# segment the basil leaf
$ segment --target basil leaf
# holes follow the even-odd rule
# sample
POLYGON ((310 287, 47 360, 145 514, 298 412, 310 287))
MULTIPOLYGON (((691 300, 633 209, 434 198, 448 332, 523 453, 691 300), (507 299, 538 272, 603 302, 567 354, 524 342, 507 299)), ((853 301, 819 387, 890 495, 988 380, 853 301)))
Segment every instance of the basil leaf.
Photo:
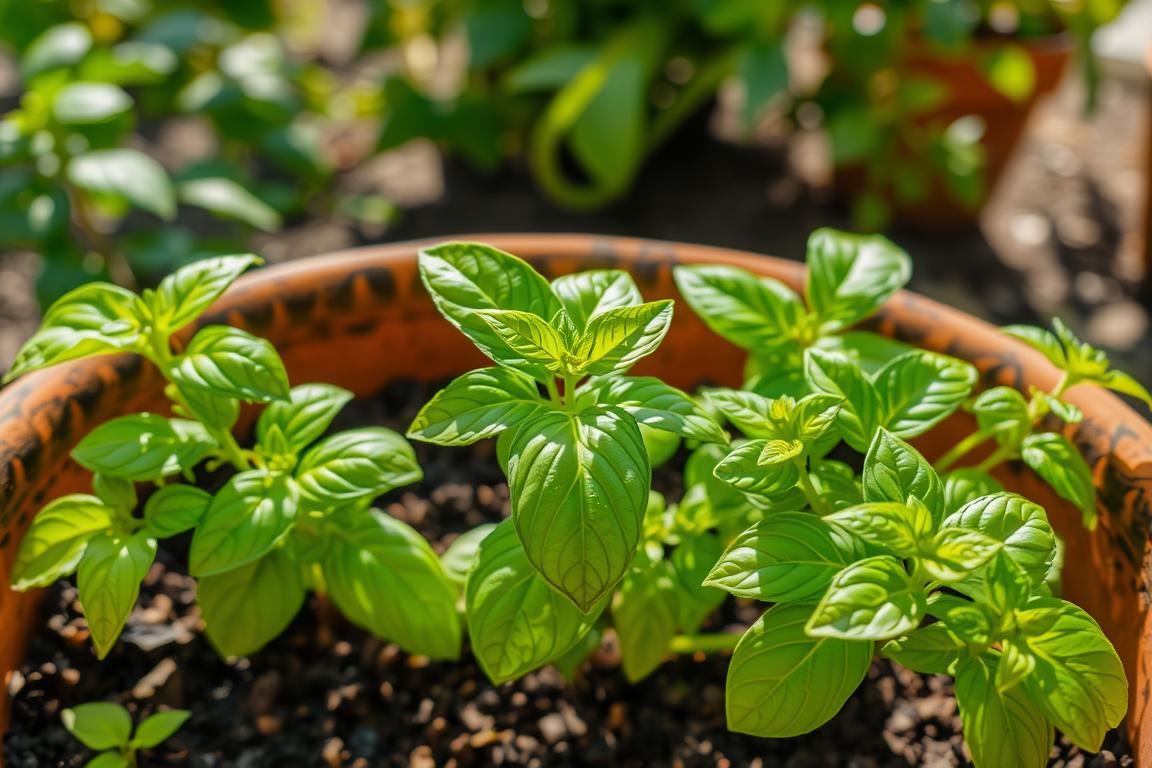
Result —
POLYGON ((813 601, 820 597, 837 574, 863 554, 862 548, 841 530, 809 512, 780 512, 765 518, 739 534, 715 563, 703 584, 721 589, 735 596, 756 599, 766 602, 782 602, 795 603, 813 601))
POLYGON ((1027 697, 1014 690, 1001 694, 995 683, 997 661, 995 655, 985 654, 967 658, 958 665, 955 688, 965 739, 974 764, 980 768, 999 766, 1046 766, 1054 737, 1053 725, 1027 697))
POLYGON ((573 413, 549 412, 536 417, 518 427, 510 453, 509 482, 513 519, 529 560, 553 586, 569 597, 582 610, 586 612, 625 575, 638 543, 652 474, 637 423, 619 408, 609 407, 602 410, 573 413))
POLYGON ((110 652, 136 603, 141 583, 147 574, 155 558, 157 547, 156 540, 143 531, 127 537, 108 532, 94 536, 90 541, 78 566, 77 587, 80 599, 98 657, 102 659, 110 652))
POLYGON ((770 418, 774 411, 773 405, 782 401, 769 399, 749 391, 725 389, 709 389, 704 392, 708 402, 714 405, 717 410, 745 435, 752 438, 780 438, 787 437, 786 431, 770 418))
POLYGON ((1059 368, 1064 369, 1068 367, 1068 361, 1060 341, 1054 334, 1038 327, 1023 325, 1002 326, 1001 331, 1022 341, 1042 353, 1051 362, 1059 368))
POLYGON ((592 318, 608 310, 642 304, 643 299, 631 276, 626 272, 619 270, 592 270, 584 272, 562 276, 552 281, 551 288, 578 329, 583 331, 592 318))
POLYGON ((201 390, 219 396, 255 402, 267 402, 286 399, 289 394, 288 378, 280 357, 271 343, 239 329, 227 326, 207 326, 196 334, 170 374, 173 381, 182 388, 201 390))
POLYGON ((573 351, 582 372, 589 375, 622 374, 642 358, 654 352, 665 336, 671 324, 673 304, 669 299, 633 306, 610 309, 592 318, 573 351))
POLYGON ((61 721, 67 731, 91 750, 106 750, 117 749, 127 744, 131 738, 132 728, 131 716, 123 706, 109 702, 89 702, 61 711, 61 721))
POLYGON ((876 375, 875 386, 884 403, 885 413, 884 423, 889 431, 901 437, 911 437, 924 433, 956 410, 968 397, 978 378, 976 370, 971 364, 954 358, 921 350, 916 350, 900 356, 883 367, 876 375))
POLYGON ((678 289, 688 304, 711 330, 741 348, 758 352, 795 344, 793 337, 797 329, 805 324, 807 313, 799 296, 784 284, 772 278, 758 277, 737 268, 719 265, 675 266, 673 273, 678 289))
POLYGON ((1123 666, 1113 647, 1094 620, 1079 607, 1055 598, 1038 598, 1028 602, 1028 610, 1048 614, 1051 621, 1043 634, 1026 638, 1026 648, 1036 659, 1035 671, 1024 678, 1021 684, 1028 696, 1074 744, 1090 752, 1098 751, 1108 730, 1117 726, 1126 713, 1128 701, 1128 685, 1123 666))
POLYGON ((965 467, 951 471, 944 476, 944 486, 945 510, 955 510, 983 496, 1004 492, 1004 488, 999 482, 987 472, 971 467, 965 467))
POLYGON ((632 567, 614 596, 612 607, 613 624, 620 642, 621 661, 625 677, 630 682, 636 682, 647 676, 660 665, 678 625, 678 608, 676 587, 668 562, 662 559, 640 563, 641 557, 632 567))
POLYGON ((72 452, 73 459, 92 471, 133 481, 153 481, 193 468, 216 446, 216 442, 202 425, 194 421, 166 418, 153 414, 144 413, 116 418, 99 425, 81 440, 72 452))
POLYGON ((911 273, 911 261, 907 253, 880 235, 854 235, 823 228, 815 231, 808 239, 806 293, 809 308, 819 318, 823 332, 828 333, 848 327, 870 316, 909 281, 911 273))
POLYGON ((150 749, 156 747, 171 736, 184 725, 191 716, 191 712, 184 710, 169 710, 153 714, 140 723, 129 745, 138 749, 150 749))
POLYGON ((175 403, 174 412, 196 419, 212 430, 231 431, 238 421, 240 410, 239 400, 223 397, 210 391, 176 384, 169 384, 166 388, 167 396, 175 403))
POLYGON ((826 459, 813 463, 810 469, 810 476, 817 491, 829 501, 834 509, 840 509, 864 503, 862 490, 853 469, 842 462, 826 459))
POLYGON ((669 560, 674 581, 677 611, 677 626, 686 633, 696 632, 704 621, 725 599, 725 592, 714 586, 703 584, 718 561, 724 548, 719 537, 714 533, 702 532, 692 536, 682 538, 680 542, 672 551, 669 560))
POLYGON ((473 650, 486 675, 496 684, 515 679, 562 655, 588 633, 603 608, 586 616, 569 600, 549 586, 528 560, 511 521, 507 520, 500 524, 481 542, 475 566, 468 576, 465 589, 467 627, 473 650))
POLYGON ((92 480, 93 490, 99 499, 113 509, 131 513, 137 505, 137 496, 135 484, 124 478, 115 477, 99 473, 95 473, 92 480))
POLYGON ((151 309, 157 323, 164 329, 177 330, 192 322, 207 310, 242 273, 252 266, 263 262, 259 257, 249 254, 216 257, 200 260, 181 268, 161 281, 151 302, 151 309))
POLYGON ((743 492, 771 498, 787 492, 796 487, 801 471, 791 459, 801 455, 802 446, 796 441, 751 440, 736 446, 715 468, 715 477, 743 492), (766 454, 770 454, 768 463, 760 461, 766 454))
POLYGON ((212 501, 212 495, 194 486, 179 484, 173 484, 159 489, 148 498, 143 511, 146 531, 159 538, 165 538, 190 530, 198 525, 207 511, 212 501))
POLYGON ((11 586, 19 592, 35 587, 47 587, 57 580, 72 573, 78 565, 91 538, 112 527, 114 512, 97 497, 85 495, 68 495, 52 501, 35 516, 23 538, 10 577, 11 586))
POLYGON ((1020 392, 1014 388, 1001 386, 989 389, 981 393, 973 402, 970 409, 975 416, 981 432, 994 435, 999 443, 1011 447, 1017 447, 1032 430, 1032 417, 1029 411, 1028 403, 1020 392))
POLYGON ((1036 586, 1046 579, 1056 554, 1056 538, 1043 508, 1021 496, 1002 492, 976 499, 945 518, 943 526, 960 527, 978 531, 1004 544, 1004 550, 1029 577, 1036 586))
POLYGON ((439 392, 423 407, 410 426, 407 437, 441 445, 467 445, 499 434, 509 427, 524 421, 549 408, 538 392, 535 382, 523 375, 505 368, 491 367, 469 372, 457 378, 439 392))
MULTIPOLYGON (((521 259, 486 245, 471 243, 448 243, 420 251, 419 264, 421 278, 441 314, 473 341, 480 350, 491 359, 508 361, 516 358, 515 354, 493 329, 478 315, 478 310, 517 310, 534 314, 545 320, 552 318, 562 306, 545 279, 521 259)), ((537 366, 514 366, 536 378, 543 378, 548 372, 537 366)))
POLYGON ((968 655, 968 644, 943 622, 937 622, 917 629, 904 637, 888 641, 881 649, 882 655, 895 661, 908 669, 924 674, 954 674, 956 663, 968 655))
POLYGON ((189 559, 189 570, 194 576, 201 577, 232 570, 258 559, 267 553, 289 532, 296 516, 299 492, 295 483, 287 476, 252 470, 234 475, 214 497, 192 538, 189 559))
POLYGON ((452 583, 462 590, 465 585, 468 574, 478 559, 479 548, 481 544, 496 528, 496 524, 483 524, 472 528, 456 537, 440 557, 441 563, 445 574, 452 583))
POLYGON ((287 401, 275 401, 268 405, 260 415, 257 423, 256 434, 258 444, 265 443, 272 428, 277 427, 292 453, 300 452, 323 434, 336 416, 353 397, 351 392, 329 384, 315 383, 296 386, 289 390, 287 401))
POLYGON ((837 416, 837 425, 845 441, 857 451, 866 452, 885 412, 885 406, 879 392, 861 368, 847 356, 810 349, 805 352, 805 371, 807 380, 815 391, 843 398, 837 416))
POLYGON ((933 578, 944 583, 951 583, 959 581, 989 561, 1002 548, 1000 542, 976 530, 956 527, 945 527, 938 532, 920 556, 920 561, 927 573, 933 578))
POLYGON ((310 503, 325 504, 375 497, 401 486, 418 482, 423 476, 411 445, 393 430, 376 427, 345 431, 329 436, 317 444, 304 455, 296 469, 296 478, 303 495, 310 503))
POLYGON ((824 517, 828 522, 849 532, 862 542, 875 546, 903 558, 912 556, 931 540, 934 527, 931 515, 923 505, 894 502, 871 502, 845 508, 824 517))
POLYGON ((904 502, 911 496, 918 498, 926 505, 937 523, 942 516, 943 494, 942 483, 930 464, 911 446, 882 428, 877 434, 865 458, 862 476, 864 497, 866 501, 883 501, 904 502))
MULTIPOLYGON (((1152 409, 1152 396, 1146 388, 1131 376, 1121 371, 1111 370, 1098 380, 1104 387, 1140 400, 1152 409)), ((1062 416, 1065 420, 1074 421, 1066 418, 1062 416)))
POLYGON ((446 575, 436 555, 421 535, 409 526, 376 510, 332 519, 338 533, 331 539, 323 564, 324 578, 333 601, 347 618, 377 635, 395 642, 407 651, 440 659, 458 659, 460 654, 461 628, 456 609, 456 591, 446 575))
POLYGON ((649 457, 651 467, 654 469, 665 464, 673 458, 679 449, 682 442, 680 436, 675 433, 652 428, 641 423, 639 426, 646 451, 649 457))
POLYGON ((85 764, 84 768, 130 768, 127 758, 119 752, 105 752, 96 756, 92 760, 85 764))
POLYGON ((862 640, 886 640, 911 631, 917 627, 926 610, 926 601, 923 589, 914 583, 907 574, 901 561, 893 557, 881 555, 861 560, 845 568, 835 577, 809 619, 806 629, 812 637, 832 637, 862 640))
POLYGON ((512 351, 513 355, 499 355, 493 358, 497 363, 522 370, 538 377, 538 372, 543 371, 554 374, 562 371, 566 362, 567 348, 564 338, 543 319, 532 313, 513 310, 483 310, 476 313, 506 345, 512 351))
POLYGON ((176 212, 176 194, 167 170, 158 162, 146 153, 131 148, 113 148, 84 151, 74 156, 66 165, 64 175, 72 185, 98 199, 110 197, 118 202, 123 201, 153 214, 166 221, 172 221, 176 212))
POLYGON ((727 434, 712 418, 708 412, 702 408, 688 395, 654 377, 611 376, 602 378, 597 377, 590 380, 585 390, 592 393, 597 403, 615 405, 627 412, 643 427, 649 427, 703 442, 727 443, 727 434))
POLYGON ((1095 489, 1091 470, 1077 449, 1062 435, 1055 433, 1041 433, 1028 436, 1024 441, 1021 454, 1023 460, 1061 497, 1071 502, 1080 510, 1085 527, 1091 530, 1095 528, 1097 518, 1095 489))
POLYGON ((768 610, 747 630, 733 653, 726 680, 726 713, 729 730, 756 736, 778 738, 797 736, 810 732, 834 717, 867 674, 873 655, 873 643, 826 637, 811 637, 804 630, 813 610, 810 606, 778 604, 768 610))
POLYGON ((301 566, 284 549, 278 547, 236 569, 197 578, 197 599, 205 624, 205 632, 212 645, 224 656, 247 656, 255 653, 285 630, 299 611, 305 600, 305 588, 301 578, 301 566))

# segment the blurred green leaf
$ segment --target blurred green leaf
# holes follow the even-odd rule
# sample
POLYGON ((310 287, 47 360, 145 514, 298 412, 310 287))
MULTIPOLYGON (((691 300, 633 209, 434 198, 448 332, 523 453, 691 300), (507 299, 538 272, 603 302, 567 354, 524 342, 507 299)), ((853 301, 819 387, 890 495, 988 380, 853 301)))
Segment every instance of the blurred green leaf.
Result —
POLYGON ((755 41, 746 46, 740 59, 738 75, 745 88, 745 98, 742 115, 745 130, 750 130, 766 105, 776 95, 787 90, 789 85, 789 73, 788 66, 781 40, 755 41))
POLYGON ((1006 45, 991 52, 983 58, 981 65, 990 85, 999 92, 1011 100, 1019 102, 1025 101, 1031 97, 1034 91, 1036 75, 1034 64, 1026 49, 1018 45, 1006 45))
POLYGON ((109 48, 94 51, 80 64, 79 75, 84 79, 122 85, 139 85, 161 83, 176 70, 179 60, 172 50, 159 44, 132 42, 125 42, 109 48))
POLYGON ((177 193, 181 202, 202 208, 222 217, 237 220, 264 231, 273 232, 281 227, 280 214, 232 179, 218 178, 201 178, 180 182, 177 187, 177 193))
POLYGON ((532 30, 531 20, 525 10, 522 0, 479 0, 465 7, 462 19, 469 51, 469 67, 473 70, 482 70, 501 60, 509 59, 519 52, 527 42, 532 30))
POLYGON ((119 196, 137 206, 169 221, 175 216, 176 208, 175 194, 166 170, 156 161, 144 153, 131 149, 111 149, 88 152, 77 156, 70 161, 66 173, 70 182, 81 189, 89 192, 119 196))
POLYGON ((124 90, 115 85, 92 82, 75 82, 64 87, 56 94, 52 108, 55 119, 62 124, 71 125, 81 125, 108 121, 125 113, 132 108, 133 100, 124 90))
POLYGON ((21 72, 26 82, 37 75, 50 70, 75 64, 88 54, 93 42, 91 34, 86 26, 78 21, 52 26, 33 41, 24 52, 20 62, 21 72))

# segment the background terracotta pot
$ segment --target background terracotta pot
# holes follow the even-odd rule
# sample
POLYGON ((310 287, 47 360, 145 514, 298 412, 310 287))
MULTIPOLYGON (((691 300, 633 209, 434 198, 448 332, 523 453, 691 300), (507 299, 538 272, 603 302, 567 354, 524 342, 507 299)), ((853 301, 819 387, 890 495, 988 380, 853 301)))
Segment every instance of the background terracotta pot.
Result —
MULTIPOLYGON (((279 348, 293 382, 330 381, 368 397, 399 377, 436 381, 484 364, 478 352, 436 313, 417 276, 415 255, 419 244, 405 243, 338 253, 266 269, 241 279, 204 321, 233 324, 270 339, 279 348)), ((1130 731, 1142 764, 1152 764, 1152 719, 1152 642, 1149 638, 1148 555, 1149 500, 1152 496, 1152 427, 1112 394, 1082 385, 1068 395, 1084 410, 1085 420, 1070 433, 1093 466, 1104 514, 1096 532, 1083 531, 1076 511, 1056 498, 1029 472, 1008 465, 1000 478, 1010 487, 1046 505, 1055 528, 1067 540, 1066 596, 1092 612, 1119 650, 1131 683, 1130 731)), ((114 356, 68 364, 23 378, 0 393, 0 583, 7 585, 11 562, 30 519, 45 502, 63 494, 87 489, 88 476, 67 456, 72 446, 95 425, 122 413, 166 410, 159 373, 136 357, 114 356)), ((573 235, 492 235, 467 238, 488 242, 524 257, 549 276, 603 266, 629 270, 647 297, 678 297, 671 275, 675 264, 709 262, 730 264, 778 278, 798 288, 804 275, 800 264, 731 250, 631 239, 573 235)), ((886 335, 969 360, 982 370, 987 384, 1052 386, 1057 373, 1041 356, 978 319, 909 293, 900 293, 870 325, 886 335)), ((659 375, 686 389, 705 382, 738 385, 744 353, 714 336, 680 303, 667 342, 636 370, 659 375)), ((18 665, 37 619, 36 596, 14 593, 0 586, 0 668, 7 674, 18 665)), ((959 415, 938 429, 920 447, 932 456, 951 444, 972 425, 959 415)), ((0 716, 7 722, 7 696, 0 716)))

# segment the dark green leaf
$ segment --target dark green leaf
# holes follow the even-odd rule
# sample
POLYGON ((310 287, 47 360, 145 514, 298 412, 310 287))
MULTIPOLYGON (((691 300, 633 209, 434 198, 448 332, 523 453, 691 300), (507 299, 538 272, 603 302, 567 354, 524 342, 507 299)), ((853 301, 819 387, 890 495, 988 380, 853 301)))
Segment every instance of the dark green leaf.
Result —
POLYGON ((211 495, 197 487, 183 484, 167 485, 149 496, 144 508, 145 529, 152 535, 162 539, 193 529, 200 523, 212 501, 211 495))

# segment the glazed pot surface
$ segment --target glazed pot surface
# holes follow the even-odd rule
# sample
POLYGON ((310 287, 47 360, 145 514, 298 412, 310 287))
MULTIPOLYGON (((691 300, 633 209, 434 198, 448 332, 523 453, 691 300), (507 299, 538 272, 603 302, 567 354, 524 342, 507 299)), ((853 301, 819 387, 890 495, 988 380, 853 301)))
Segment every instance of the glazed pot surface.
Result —
MULTIPOLYGON (((232 324, 269 339, 280 350, 292 382, 327 381, 369 397, 397 378, 440 381, 486 363, 468 340, 439 316, 419 280, 415 262, 419 243, 403 243, 337 253, 264 269, 241 279, 201 322, 232 324)), ((1074 387, 1068 397, 1084 411, 1085 420, 1069 433, 1093 467, 1102 509, 1100 526, 1092 533, 1081 528, 1079 512, 1057 498, 1027 470, 1006 464, 999 477, 1007 486, 1045 505, 1055 528, 1066 541, 1065 596, 1088 610, 1101 624, 1124 660, 1132 691, 1129 730, 1141 764, 1152 757, 1151 688, 1146 553, 1152 478, 1152 427, 1114 395, 1089 386, 1074 387)), ((0 578, 5 586, 19 541, 35 512, 54 497, 88 489, 89 475, 68 457, 70 449, 94 426, 118 415, 143 411, 168 412, 161 377, 149 364, 131 356, 110 356, 72 363, 23 377, 0 393, 0 578)), ((647 298, 678 298, 671 268, 686 263, 725 263, 779 279, 800 291, 804 273, 801 264, 732 250, 634 239, 575 235, 478 235, 460 239, 484 241, 525 258, 549 277, 595 267, 628 269, 647 298)), ((986 384, 1052 387, 1058 373, 1041 355, 980 320, 904 291, 867 325, 875 331, 933 350, 969 360, 981 370, 986 384)), ((683 302, 678 302, 672 328, 662 347, 638 366, 635 373, 657 375, 688 390, 702 383, 739 386, 745 353, 709 332, 683 302)), ((0 587, 0 665, 6 674, 19 665, 27 637, 38 618, 34 596, 15 593, 0 587)), ((942 452, 973 427, 966 416, 955 416, 917 444, 930 458, 942 452)), ((3 697, 3 722, 7 719, 7 697, 3 697)))

